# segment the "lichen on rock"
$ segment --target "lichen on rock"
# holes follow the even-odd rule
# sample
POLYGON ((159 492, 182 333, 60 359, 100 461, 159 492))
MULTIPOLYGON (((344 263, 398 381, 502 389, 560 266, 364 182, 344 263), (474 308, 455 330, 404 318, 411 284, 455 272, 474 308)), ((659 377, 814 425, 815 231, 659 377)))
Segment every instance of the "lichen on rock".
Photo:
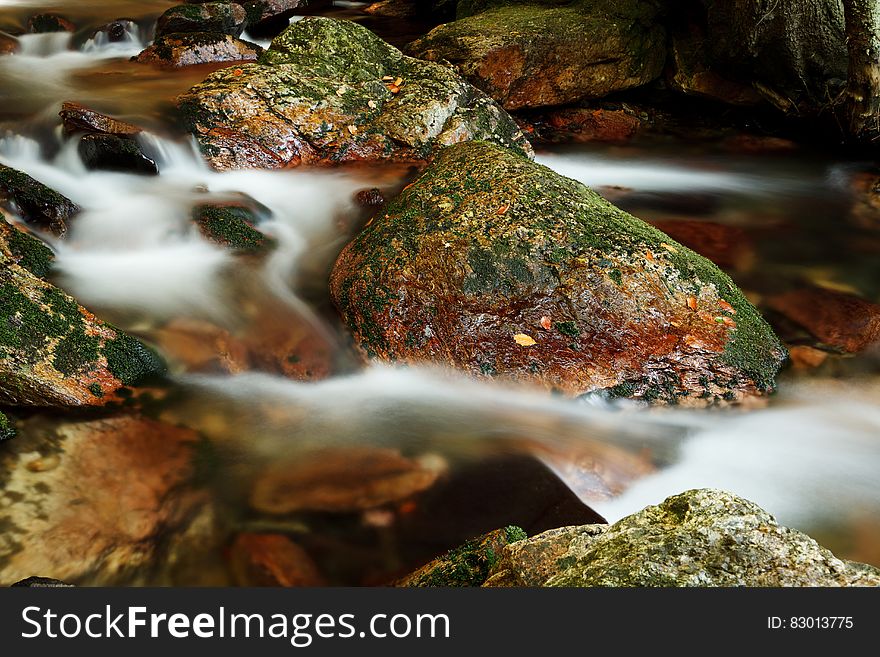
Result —
POLYGON ((762 587, 805 586, 880 586, 880 569, 839 559, 807 535, 779 525, 771 515, 755 504, 731 493, 712 489, 686 491, 611 524, 556 529, 504 548, 487 582, 486 586, 505 586, 704 587, 755 586, 762 587))
POLYGON ((331 296, 365 356, 385 361, 432 362, 452 365, 477 377, 499 377, 526 381, 575 395, 604 389, 611 395, 661 402, 700 405, 727 402, 770 391, 786 352, 768 325, 726 274, 709 261, 608 202, 584 186, 511 151, 483 142, 468 142, 445 149, 428 169, 344 248, 331 275, 331 296))
POLYGON ((498 105, 446 67, 408 57, 356 23, 311 16, 295 23, 276 38, 257 63, 218 71, 177 99, 184 124, 195 134, 208 161, 217 169, 258 167, 279 168, 307 164, 326 164, 371 160, 426 161, 438 147, 470 139, 485 139, 527 154, 532 149, 513 120, 498 105))

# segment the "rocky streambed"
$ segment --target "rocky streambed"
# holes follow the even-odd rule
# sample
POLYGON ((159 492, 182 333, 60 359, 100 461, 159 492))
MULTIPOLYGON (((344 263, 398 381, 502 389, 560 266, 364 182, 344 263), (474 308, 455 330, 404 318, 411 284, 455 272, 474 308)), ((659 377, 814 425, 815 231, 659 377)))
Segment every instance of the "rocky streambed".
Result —
POLYGON ((431 3, 404 0, 342 10, 301 1, 154 3, 135 12, 127 2, 73 8, 68 13, 3 12, 0 25, 0 584, 38 575, 77 584, 398 584, 419 586, 876 586, 877 568, 840 558, 739 495, 745 454, 715 455, 728 468, 622 513, 615 504, 688 462, 695 439, 726 425, 773 467, 802 467, 827 500, 812 489, 795 489, 780 507, 831 538, 835 551, 878 563, 879 489, 861 470, 880 461, 875 402, 812 423, 806 410, 779 429, 776 390, 798 389, 800 379, 834 379, 871 391, 880 332, 875 162, 830 162, 786 123, 784 97, 810 115, 810 91, 837 72, 831 51, 828 65, 799 79, 794 61, 747 78, 746 55, 710 48, 721 4, 702 13, 660 2, 431 3), (771 452, 783 433, 817 432, 800 461, 771 452), (35 91, 28 75, 46 75, 51 85, 35 91), (639 169, 652 153, 676 155, 639 169), (850 471, 821 467, 842 456, 850 471))

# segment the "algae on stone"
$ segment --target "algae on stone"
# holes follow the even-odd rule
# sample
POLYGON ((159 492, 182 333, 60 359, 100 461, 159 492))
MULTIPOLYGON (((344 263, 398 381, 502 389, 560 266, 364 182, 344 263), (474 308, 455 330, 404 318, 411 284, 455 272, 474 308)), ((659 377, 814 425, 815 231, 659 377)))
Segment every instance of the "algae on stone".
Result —
POLYGON ((196 136, 210 164, 219 169, 255 167, 278 168, 307 164, 320 164, 372 160, 422 161, 429 158, 436 148, 469 139, 485 139, 527 154, 532 150, 516 124, 495 102, 446 67, 408 57, 356 23, 310 16, 295 23, 276 38, 257 63, 218 71, 177 99, 183 122, 196 136))
POLYGON ((423 174, 366 226, 342 252, 331 275, 331 295, 365 355, 387 361, 430 361, 453 365, 477 377, 496 376, 530 381, 574 395, 603 389, 619 396, 693 405, 721 403, 772 390, 785 350, 768 325, 726 274, 709 261, 613 205, 582 185, 511 151, 483 142, 468 142, 446 148, 423 174), (536 343, 519 344, 513 337, 523 333, 536 343))

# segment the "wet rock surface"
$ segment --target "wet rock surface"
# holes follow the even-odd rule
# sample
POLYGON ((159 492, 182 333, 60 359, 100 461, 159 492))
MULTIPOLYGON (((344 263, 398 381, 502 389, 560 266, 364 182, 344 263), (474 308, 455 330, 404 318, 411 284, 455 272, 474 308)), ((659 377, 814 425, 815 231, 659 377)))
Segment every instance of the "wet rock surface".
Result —
POLYGON ((192 432, 138 417, 122 417, 54 426, 37 418, 29 421, 17 439, 5 444, 0 456, 0 522, 5 529, 0 536, 0 583, 11 584, 35 573, 73 583, 87 578, 91 584, 137 583, 139 577, 161 570, 166 556, 163 536, 168 532, 183 529, 205 500, 204 493, 186 487, 193 474, 192 458, 198 435, 192 432))
POLYGON ((96 133, 83 136, 79 143, 78 148, 79 155, 87 169, 125 172, 144 175, 158 175, 159 171, 158 166, 154 160, 145 154, 143 150, 135 140, 108 134, 100 134, 96 133))
POLYGON ((15 211, 27 222, 61 237, 66 233, 69 221, 80 211, 79 207, 69 199, 24 173, 0 164, 0 201, 15 211))
POLYGON ((47 13, 34 15, 27 20, 27 32, 33 34, 37 34, 59 32, 74 32, 77 28, 71 21, 64 17, 57 14, 47 13))
POLYGON ((240 4, 225 2, 207 2, 195 5, 189 4, 180 5, 167 10, 157 19, 156 32, 157 37, 190 32, 203 32, 227 34, 238 38, 244 29, 247 19, 246 11, 240 4))
POLYGON ((134 137, 142 132, 141 128, 132 124, 112 117, 75 102, 64 102, 59 113, 64 131, 68 135, 79 132, 88 133, 99 133, 125 137, 134 137))
POLYGON ((95 317, 66 294, 25 268, 28 264, 39 272, 48 269, 48 255, 38 240, 10 227, 0 234, 0 373, 0 399, 9 404, 36 406, 101 406, 114 399, 123 388, 134 385, 146 377, 163 373, 164 367, 158 356, 138 341, 95 317))
POLYGON ((606 201, 584 186, 508 150, 477 141, 447 148, 430 168, 379 215, 341 252, 331 276, 331 295, 365 356, 386 361, 448 363, 475 376, 515 379, 577 395, 596 390, 651 401, 700 405, 730 401, 772 390, 774 376, 786 354, 762 317, 725 274, 710 262, 606 201))
POLYGON ((510 526, 503 529, 496 530, 472 540, 438 558, 411 574, 395 582, 395 586, 404 587, 452 587, 481 586, 486 579, 490 571, 495 565, 499 554, 505 546, 527 538, 525 533, 520 527, 510 526))
POLYGON ((193 220, 207 239, 238 252, 255 254, 268 252, 275 245, 275 241, 258 230, 254 226, 260 221, 250 206, 235 204, 203 204, 193 208, 193 220))
POLYGON ((157 38, 154 43, 139 54, 136 58, 137 62, 172 68, 219 62, 244 62, 255 61, 263 50, 260 46, 228 35, 205 32, 171 34, 157 38))
POLYGON ((665 31, 657 19, 658 5, 652 2, 597 2, 592 0, 559 7, 519 4, 491 9, 439 27, 407 47, 408 54, 432 61, 447 61, 456 66, 465 78, 491 96, 509 110, 566 104, 587 98, 600 98, 614 92, 644 85, 660 76, 665 60, 665 31))
POLYGON ((438 147, 470 139, 485 139, 528 153, 531 148, 512 119, 490 99, 447 68, 407 57, 356 23, 325 18, 310 17, 292 24, 253 65, 218 71, 177 99, 185 125, 195 134, 209 163, 216 169, 289 167, 304 164, 318 165, 375 160, 426 161, 438 147))
POLYGON ((781 587, 786 586, 880 586, 880 570, 871 566, 840 560, 805 534, 781 526, 766 512, 752 502, 723 491, 700 489, 682 493, 625 518, 614 524, 561 528, 504 547, 486 582, 486 586, 726 587, 731 586, 781 587))
POLYGON ((306 551, 284 535, 246 533, 237 535, 230 549, 230 563, 235 583, 240 586, 310 587, 326 585, 315 564, 306 551))

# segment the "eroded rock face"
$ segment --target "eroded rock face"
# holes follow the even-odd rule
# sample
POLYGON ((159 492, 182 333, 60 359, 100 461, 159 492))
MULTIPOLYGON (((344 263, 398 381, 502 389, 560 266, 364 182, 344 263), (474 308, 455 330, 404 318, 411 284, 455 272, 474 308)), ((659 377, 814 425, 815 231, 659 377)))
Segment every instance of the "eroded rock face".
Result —
POLYGON ((201 32, 171 34, 157 38, 154 43, 139 54, 136 58, 137 62, 173 68, 209 63, 226 62, 242 62, 255 61, 262 50, 258 45, 238 39, 227 34, 201 32))
POLYGON ((658 8, 653 2, 611 1, 598 2, 591 0, 560 7, 518 4, 488 10, 436 28, 407 47, 408 54, 431 61, 447 61, 455 65, 466 79, 487 93, 509 110, 566 104, 587 98, 601 98, 613 92, 643 85, 657 78, 662 71, 666 55, 665 30, 656 19, 658 8))
POLYGON ((245 27, 247 16, 244 8, 238 4, 226 2, 207 2, 196 5, 186 4, 170 8, 161 15, 157 21, 156 30, 156 37, 178 33, 195 32, 207 32, 228 34, 234 37, 240 36, 245 27))
POLYGON ((142 128, 98 112, 76 102, 64 102, 59 113, 65 133, 69 135, 77 132, 109 134, 124 137, 134 137, 142 132, 142 128))
POLYGON ((74 583, 105 584, 137 582, 143 575, 149 581, 157 581, 156 569, 164 564, 164 535, 185 525, 205 500, 203 493, 185 487, 192 474, 192 454, 198 436, 193 432, 137 417, 125 417, 55 426, 36 416, 23 425, 20 436, 0 449, 0 583, 8 585, 35 574, 74 583))
POLYGON ((216 72, 177 100, 184 122, 196 136, 208 161, 217 169, 290 167, 302 164, 327 164, 371 160, 425 161, 437 147, 472 139, 485 139, 522 152, 530 152, 530 147, 513 120, 488 97, 468 84, 446 67, 406 57, 363 27, 350 22, 312 16, 292 24, 261 57, 259 63, 216 72))
POLYGON ((694 405, 731 401, 773 390, 773 378, 786 353, 765 321, 728 277, 712 263, 611 204, 581 184, 510 151, 482 142, 471 142, 447 148, 426 171, 363 230, 340 254, 330 278, 331 295, 365 356, 383 361, 447 363, 478 377, 498 377, 525 381, 574 395, 604 389, 613 395, 694 405))
POLYGON ((49 266, 51 254, 34 238, 9 227, 0 231, 0 400, 11 405, 47 406, 99 406, 116 399, 116 393, 148 376, 162 373, 165 367, 158 356, 135 339, 98 319, 61 290, 36 276, 33 272, 45 272, 49 266))
POLYGON ((731 586, 781 587, 788 586, 880 586, 880 570, 871 566, 840 560, 805 534, 781 526, 766 512, 752 502, 723 491, 702 489, 688 491, 623 519, 611 526, 597 525, 556 529, 504 547, 485 585, 490 586, 726 587, 731 586))
POLYGON ((15 209, 24 220, 60 237, 66 233, 68 221, 81 211, 79 207, 69 199, 24 173, 0 164, 0 200, 10 207, 15 209))

